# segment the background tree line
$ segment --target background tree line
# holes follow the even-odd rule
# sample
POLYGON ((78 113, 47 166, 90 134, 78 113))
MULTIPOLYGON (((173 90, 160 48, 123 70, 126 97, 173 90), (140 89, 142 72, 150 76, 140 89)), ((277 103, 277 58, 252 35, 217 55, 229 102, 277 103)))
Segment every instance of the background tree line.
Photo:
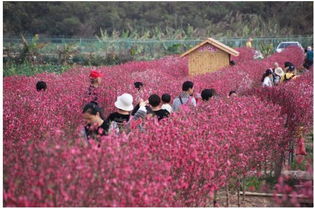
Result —
POLYGON ((313 35, 313 2, 4 2, 3 6, 4 14, 4 20, 3 29, 5 37, 16 36, 22 34, 31 36, 37 34, 53 37, 94 37, 101 34, 101 29, 105 31, 110 35, 115 35, 119 36, 123 33, 125 37, 131 37, 133 32, 141 36, 146 34, 147 38, 151 38, 154 32, 169 33, 180 30, 192 37, 220 36, 229 37, 259 36, 257 37, 300 35, 313 35))

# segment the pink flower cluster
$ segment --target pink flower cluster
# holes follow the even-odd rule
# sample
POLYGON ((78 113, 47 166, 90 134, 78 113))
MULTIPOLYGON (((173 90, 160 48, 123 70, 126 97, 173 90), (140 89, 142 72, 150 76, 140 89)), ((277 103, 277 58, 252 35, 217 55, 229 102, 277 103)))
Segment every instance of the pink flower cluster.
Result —
MULTIPOLYGON (((82 107, 90 100, 85 96, 89 83, 88 75, 91 68, 78 68, 70 70, 60 75, 43 73, 32 77, 16 76, 4 78, 4 200, 5 206, 208 206, 215 190, 219 190, 227 184, 244 177, 251 171, 260 172, 266 161, 274 161, 277 152, 285 150, 289 131, 286 127, 285 107, 282 102, 275 102, 271 99, 264 99, 257 90, 256 95, 248 91, 260 86, 261 73, 275 61, 281 65, 287 60, 299 66, 303 61, 302 52, 295 48, 289 49, 263 60, 254 60, 250 58, 250 49, 241 49, 241 54, 236 65, 213 73, 191 77, 187 76, 187 59, 171 56, 152 61, 132 62, 117 66, 96 68, 104 74, 98 101, 104 109, 105 116, 114 111, 114 103, 117 96, 126 92, 132 94, 136 103, 140 98, 147 99, 149 95, 168 93, 174 98, 180 93, 182 83, 187 80, 192 80, 195 85, 195 91, 199 92, 205 88, 214 88, 222 96, 214 98, 207 103, 199 102, 197 108, 172 114, 170 118, 161 121, 149 120, 143 122, 143 129, 133 129, 129 135, 110 135, 102 138, 100 147, 93 143, 89 146, 84 145, 80 133, 83 124, 82 117, 82 107), (46 80, 48 88, 46 92, 36 92, 35 85, 38 80, 46 80), (237 90, 248 94, 248 96, 229 98, 225 96, 231 90, 237 90), (136 80, 144 83, 143 91, 138 92, 133 85, 136 80)), ((312 90, 308 74, 286 84, 305 90, 295 104, 291 101, 286 105, 296 105, 301 102, 306 102, 303 107, 308 109, 310 102, 306 96, 311 96, 312 90)), ((301 112, 296 111, 293 117, 305 123, 312 122, 309 108, 306 116, 298 117, 301 112)))

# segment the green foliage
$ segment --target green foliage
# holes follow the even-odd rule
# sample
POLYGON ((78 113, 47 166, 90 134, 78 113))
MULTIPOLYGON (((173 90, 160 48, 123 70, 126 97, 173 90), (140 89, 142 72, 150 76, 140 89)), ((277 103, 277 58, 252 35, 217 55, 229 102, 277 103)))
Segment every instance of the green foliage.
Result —
POLYGON ((60 65, 67 65, 72 63, 72 59, 74 55, 78 53, 78 52, 77 48, 75 44, 64 44, 63 46, 59 47, 57 47, 58 61, 60 65))
POLYGON ((171 45, 171 46, 167 48, 167 53, 172 54, 178 54, 182 52, 183 50, 182 51, 183 45, 181 44, 175 44, 171 45))
POLYGON ((116 65, 124 63, 130 61, 134 60, 132 56, 125 54, 120 54, 110 53, 105 56, 95 53, 97 54, 90 53, 89 55, 85 55, 79 54, 81 55, 75 55, 72 60, 74 64, 77 64, 87 66, 95 66, 112 65, 116 65))
POLYGON ((122 54, 110 53, 108 54, 107 55, 104 61, 104 63, 103 65, 116 65, 121 64, 126 62, 131 61, 133 60, 133 56, 132 58, 129 54, 122 54))
POLYGON ((129 52, 132 57, 142 54, 144 50, 144 46, 140 45, 138 46, 132 46, 130 50, 129 51, 129 52))
POLYGON ((71 67, 67 66, 53 65, 33 65, 29 63, 24 63, 22 64, 14 64, 4 67, 3 72, 3 76, 7 76, 20 75, 32 76, 35 74, 46 72, 53 73, 62 73, 71 67))
POLYGON ((156 38, 164 38, 162 34, 173 34, 172 38, 191 37, 235 37, 260 36, 285 35, 293 34, 298 35, 309 35, 313 34, 313 2, 4 2, 3 7, 4 20, 3 27, 5 36, 23 33, 31 35, 36 34, 44 34, 49 36, 62 35, 70 37, 74 36, 81 37, 93 37, 94 35, 103 36, 99 28, 107 30, 110 37, 119 37, 137 39, 140 37, 150 38, 156 33, 156 38))
POLYGON ((254 177, 249 177, 245 179, 245 189, 248 190, 253 187, 257 191, 267 187, 271 189, 271 187, 274 187, 277 182, 278 182, 276 178, 272 176, 255 177, 253 176, 254 177))
POLYGON ((266 183, 267 184, 271 187, 273 187, 277 184, 278 180, 276 177, 272 176, 268 176, 261 179, 264 180, 266 183))
POLYGON ((36 61, 39 57, 40 56, 39 51, 42 48, 47 44, 43 43, 39 43, 39 37, 37 34, 32 38, 31 42, 28 42, 22 34, 21 37, 23 46, 20 51, 20 54, 17 60, 18 60, 19 63, 23 63, 27 62, 36 63, 36 61))
POLYGON ((247 187, 246 190, 249 187, 254 187, 255 190, 259 190, 262 184, 262 180, 260 178, 254 177, 249 177, 251 178, 246 178, 245 181, 245 187, 247 187))
POLYGON ((272 43, 266 44, 268 43, 260 43, 259 46, 259 48, 261 52, 264 56, 265 57, 269 56, 270 55, 274 52, 274 48, 272 43))

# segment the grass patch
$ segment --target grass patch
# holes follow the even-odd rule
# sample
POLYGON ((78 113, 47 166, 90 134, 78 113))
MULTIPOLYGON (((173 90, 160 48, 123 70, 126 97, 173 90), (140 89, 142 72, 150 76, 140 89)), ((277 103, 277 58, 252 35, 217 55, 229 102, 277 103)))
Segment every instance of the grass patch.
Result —
POLYGON ((62 73, 71 68, 71 66, 55 65, 33 65, 26 63, 24 64, 19 64, 21 65, 13 64, 5 66, 4 65, 3 71, 3 75, 4 77, 8 76, 19 75, 32 76, 36 74, 45 72, 52 73, 62 73))
POLYGON ((273 189, 277 182, 276 178, 272 176, 267 176, 257 177, 253 176, 245 179, 245 189, 246 191, 261 192, 268 192, 273 189))

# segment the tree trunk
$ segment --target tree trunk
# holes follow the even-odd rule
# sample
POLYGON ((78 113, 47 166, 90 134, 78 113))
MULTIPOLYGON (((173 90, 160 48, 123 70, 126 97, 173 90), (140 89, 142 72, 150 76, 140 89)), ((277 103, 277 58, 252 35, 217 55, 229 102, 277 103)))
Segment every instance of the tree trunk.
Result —
POLYGON ((282 152, 278 154, 275 162, 274 175, 274 176, 277 180, 281 174, 282 169, 284 160, 284 152, 282 152))
POLYGON ((229 187, 227 183, 226 190, 226 207, 229 207, 230 202, 229 199, 229 187))

